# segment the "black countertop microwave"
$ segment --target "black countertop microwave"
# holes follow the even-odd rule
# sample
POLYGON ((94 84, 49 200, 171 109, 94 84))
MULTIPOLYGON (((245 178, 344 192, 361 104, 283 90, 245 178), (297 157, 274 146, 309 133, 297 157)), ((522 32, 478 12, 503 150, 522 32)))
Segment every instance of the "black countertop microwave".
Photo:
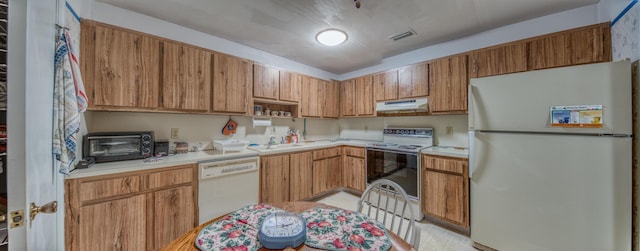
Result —
POLYGON ((141 131, 137 132, 95 132, 84 135, 83 140, 83 158, 93 157, 96 163, 147 158, 153 156, 154 138, 153 132, 149 131, 141 131))

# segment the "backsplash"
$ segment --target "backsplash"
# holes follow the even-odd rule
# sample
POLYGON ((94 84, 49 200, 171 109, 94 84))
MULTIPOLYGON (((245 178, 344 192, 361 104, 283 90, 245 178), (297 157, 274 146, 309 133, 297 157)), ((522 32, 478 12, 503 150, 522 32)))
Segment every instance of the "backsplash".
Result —
MULTIPOLYGON (((222 134, 222 129, 231 117, 227 115, 172 114, 164 113, 107 112, 93 111, 87 118, 87 127, 89 132, 110 131, 129 131, 152 130, 156 139, 167 139, 171 142, 170 147, 174 147, 173 142, 187 141, 190 147, 196 146, 200 149, 213 149, 212 140, 232 138, 222 134), (178 128, 178 139, 170 139, 171 128, 178 128)), ((302 135, 304 126, 304 119, 272 119, 272 127, 252 127, 252 118, 243 116, 231 116, 234 121, 238 122, 235 138, 248 140, 252 143, 266 144, 271 136, 275 136, 278 142, 287 133, 288 129, 299 130, 302 135)), ((338 137, 339 131, 337 120, 331 119, 307 119, 307 140, 334 139, 338 137)), ((299 140, 303 140, 301 135, 299 140)))
MULTIPOLYGON (((201 150, 213 148, 212 139, 226 139, 231 137, 222 134, 222 129, 230 117, 226 115, 177 114, 161 113, 111 112, 95 111, 87 113, 86 120, 88 132, 115 131, 138 131, 149 130, 154 131, 156 139, 169 139, 171 148, 175 146, 173 142, 187 141, 190 147, 196 147, 201 150), (178 139, 170 139, 171 128, 178 128, 178 139)), ((306 124, 307 140, 316 140, 344 138, 381 141, 382 137, 382 130, 386 127, 434 127, 434 145, 468 147, 467 128, 467 115, 442 115, 440 116, 392 117, 329 119, 308 119, 306 124), (451 127, 451 133, 447 134, 447 127, 451 127)), ((249 140, 251 143, 266 144, 271 136, 275 136, 278 142, 286 135, 288 129, 298 130, 302 133, 304 129, 304 119, 272 119, 272 127, 252 127, 252 118, 243 116, 231 116, 239 124, 234 138, 249 140)), ((303 140, 302 135, 299 140, 303 140)))
POLYGON ((468 140, 467 125, 468 115, 439 115, 437 116, 421 116, 399 117, 352 118, 339 119, 340 129, 340 137, 365 140, 382 140, 382 130, 386 127, 405 127, 410 128, 415 127, 420 128, 429 127, 434 128, 434 145, 464 147, 468 147, 468 140), (451 127, 451 133, 447 135, 447 127, 451 127))

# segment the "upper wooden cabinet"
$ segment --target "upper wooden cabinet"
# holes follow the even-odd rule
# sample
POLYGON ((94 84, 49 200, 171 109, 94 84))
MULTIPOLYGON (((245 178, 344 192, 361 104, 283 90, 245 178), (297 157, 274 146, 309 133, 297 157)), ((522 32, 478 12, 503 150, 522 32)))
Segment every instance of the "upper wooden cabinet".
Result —
POLYGON ((169 42, 164 42, 163 49, 163 100, 163 107, 168 109, 208 111, 210 103, 211 75, 211 52, 203 49, 181 44, 169 42))
POLYGON ((338 118, 340 115, 340 86, 338 82, 334 81, 321 81, 325 83, 324 84, 324 91, 325 89, 322 110, 322 116, 325 118, 338 118))
POLYGON ((404 67, 398 69, 398 98, 424 97, 429 95, 429 82, 428 84, 429 77, 428 64, 427 62, 404 67))
POLYGON ((599 24, 556 33, 539 37, 529 41, 529 70, 533 70, 556 67, 589 63, 611 61, 611 38, 610 29, 608 23, 599 24))
POLYGON ((211 111, 216 112, 221 112, 244 113, 251 112, 249 106, 250 102, 250 90, 252 82, 252 64, 250 61, 236 57, 216 53, 214 55, 213 94, 211 111))
POLYGON ((280 84, 279 69, 263 65, 258 64, 254 64, 253 72, 254 76, 253 83, 253 97, 262 98, 268 99, 279 100, 280 90, 279 92, 280 84))
POLYGON ((301 115, 304 117, 322 117, 323 111, 322 107, 324 98, 325 86, 326 81, 317 79, 312 77, 303 76, 303 82, 301 106, 301 115))
POLYGON ((508 44, 477 50, 471 52, 471 71, 470 76, 474 78, 490 76, 526 71, 527 69, 528 57, 527 42, 516 42, 508 44))
POLYGON ((280 71, 279 90, 279 99, 283 101, 300 102, 301 95, 302 81, 302 75, 292 72, 280 71))
POLYGON ((98 109, 102 107, 155 108, 159 106, 160 76, 160 40, 145 36, 139 33, 90 21, 82 21, 81 46, 81 68, 89 99, 90 109, 98 109))
POLYGON ((429 103, 429 110, 433 113, 444 113, 451 112, 458 113, 467 111, 467 88, 468 84, 467 69, 467 54, 462 55, 447 57, 435 60, 430 62, 429 72, 431 87, 432 88, 429 103))
POLYGON ((354 79, 342 81, 341 84, 340 96, 341 114, 343 116, 374 116, 375 106, 373 96, 373 79, 372 75, 365 75, 367 76, 359 77, 354 79))
POLYGON ((374 93, 375 101, 382 101, 393 100, 398 99, 398 70, 393 70, 385 72, 379 73, 373 75, 373 79, 374 93))

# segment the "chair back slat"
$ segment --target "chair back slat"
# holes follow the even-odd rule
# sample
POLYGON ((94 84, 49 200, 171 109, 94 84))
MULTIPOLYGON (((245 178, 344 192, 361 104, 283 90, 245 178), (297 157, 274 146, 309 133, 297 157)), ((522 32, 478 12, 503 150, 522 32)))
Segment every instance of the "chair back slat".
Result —
POLYGON ((415 215, 412 208, 409 204, 409 199, 407 194, 399 185, 392 181, 387 179, 379 179, 368 186, 358 201, 358 212, 364 213, 364 206, 368 206, 366 215, 382 222, 386 228, 405 240, 413 247, 417 249, 419 244, 419 235, 415 225, 415 215), (373 196, 373 201, 371 194, 373 193, 378 194, 373 196), (390 224, 387 223, 389 217, 390 224), (371 213, 375 210, 375 214, 371 213))

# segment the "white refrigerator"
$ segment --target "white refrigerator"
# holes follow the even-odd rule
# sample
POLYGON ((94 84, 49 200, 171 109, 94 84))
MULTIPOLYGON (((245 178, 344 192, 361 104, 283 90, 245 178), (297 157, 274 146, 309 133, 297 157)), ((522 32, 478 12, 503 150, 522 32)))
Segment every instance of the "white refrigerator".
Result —
POLYGON ((631 68, 629 60, 558 68, 472 79, 469 88, 469 131, 470 149, 469 164, 470 186, 470 234, 475 247, 488 247, 503 251, 578 251, 631 250, 632 228, 632 117, 631 68))

